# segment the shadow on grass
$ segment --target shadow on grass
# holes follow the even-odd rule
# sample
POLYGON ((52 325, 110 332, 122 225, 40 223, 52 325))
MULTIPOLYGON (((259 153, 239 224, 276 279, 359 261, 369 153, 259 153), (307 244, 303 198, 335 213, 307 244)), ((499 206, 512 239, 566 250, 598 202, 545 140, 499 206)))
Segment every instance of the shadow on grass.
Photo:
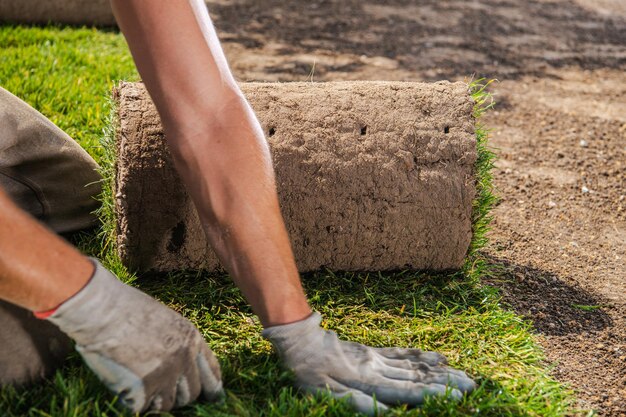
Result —
MULTIPOLYGON (((381 311, 411 317, 418 317, 440 313, 450 314, 471 308, 479 312, 485 307, 486 300, 495 295, 496 291, 493 287, 479 285, 477 281, 464 276, 462 272, 437 273, 406 271, 384 272, 336 272, 327 270, 302 274, 301 278, 310 303, 315 308, 321 306, 326 308, 346 306, 357 306, 375 312, 381 311)), ((176 297, 191 309, 197 309, 207 305, 220 305, 224 308, 230 309, 234 308, 246 314, 252 314, 250 307, 227 275, 215 275, 196 272, 167 274, 144 274, 137 281, 137 285, 143 290, 165 302, 173 301, 176 297)))

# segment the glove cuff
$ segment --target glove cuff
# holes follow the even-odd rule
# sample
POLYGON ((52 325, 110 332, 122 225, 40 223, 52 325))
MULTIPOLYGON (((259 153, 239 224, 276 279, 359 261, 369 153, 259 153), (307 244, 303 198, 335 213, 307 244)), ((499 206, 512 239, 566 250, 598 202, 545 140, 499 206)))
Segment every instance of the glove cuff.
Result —
POLYGON ((120 296, 125 286, 95 258, 88 258, 94 263, 94 271, 92 277, 82 289, 59 306, 47 319, 56 325, 64 332, 80 343, 81 336, 87 334, 93 334, 98 331, 96 323, 107 323, 115 311, 115 307, 121 302, 120 296))
POLYGON ((270 341, 281 358, 285 361, 292 367, 297 365, 297 363, 306 359, 302 355, 318 345, 323 338, 325 332, 320 326, 322 317, 319 312, 313 312, 310 316, 300 321, 288 324, 269 327, 262 331, 262 336, 270 341))
POLYGON ((75 294, 70 297, 56 306, 50 309, 41 311, 32 311, 35 317, 42 320, 47 319, 55 314, 58 309, 76 295, 84 289, 89 283, 93 277, 97 269, 96 263, 99 262, 94 258, 88 257, 88 258, 94 266, 94 271, 83 287, 75 294))
POLYGON ((320 313, 315 311, 306 318, 302 320, 288 324, 272 326, 264 329, 261 334, 265 338, 271 340, 286 338, 298 337, 320 327, 321 320, 322 318, 320 313))

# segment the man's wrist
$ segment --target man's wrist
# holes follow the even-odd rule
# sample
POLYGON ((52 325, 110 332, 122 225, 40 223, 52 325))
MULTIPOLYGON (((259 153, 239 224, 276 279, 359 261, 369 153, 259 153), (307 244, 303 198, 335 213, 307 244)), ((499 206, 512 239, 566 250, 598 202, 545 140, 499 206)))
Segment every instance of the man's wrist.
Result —
MULTIPOLYGON (((61 306, 79 293, 89 284, 97 270, 96 260, 92 260, 91 258, 85 258, 91 266, 91 270, 85 281, 76 280, 75 284, 82 285, 78 289, 74 291, 69 288, 65 288, 59 296, 63 299, 59 302, 54 301, 56 303, 53 307, 39 310, 33 311, 34 316, 39 319, 46 319, 53 315, 61 306), (68 294, 69 292, 69 296, 65 296, 68 294)), ((88 268, 84 268, 85 272, 89 270, 88 268)), ((50 302, 56 297, 51 297, 50 302)), ((74 286, 76 289, 77 285, 74 286)))
POLYGON ((281 311, 273 311, 266 314, 267 318, 264 323, 264 328, 287 325, 300 322, 310 317, 313 313, 313 312, 307 303, 306 305, 296 305, 281 311))

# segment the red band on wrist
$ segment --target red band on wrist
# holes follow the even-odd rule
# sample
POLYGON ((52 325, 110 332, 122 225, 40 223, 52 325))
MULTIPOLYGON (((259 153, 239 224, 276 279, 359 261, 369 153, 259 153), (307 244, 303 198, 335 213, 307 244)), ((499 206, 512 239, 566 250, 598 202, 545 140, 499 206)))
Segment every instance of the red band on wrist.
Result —
POLYGON ((33 312, 34 316, 39 319, 46 319, 55 313, 58 308, 58 306, 52 309, 44 311, 37 312, 33 312))

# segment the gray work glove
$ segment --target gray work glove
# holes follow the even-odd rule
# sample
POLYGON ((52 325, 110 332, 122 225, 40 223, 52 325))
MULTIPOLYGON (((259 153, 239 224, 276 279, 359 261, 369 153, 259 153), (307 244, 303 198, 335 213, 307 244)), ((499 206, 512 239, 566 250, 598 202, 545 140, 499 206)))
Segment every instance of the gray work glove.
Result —
POLYGON ((319 313, 313 313, 309 318, 290 324, 270 327, 264 330, 262 334, 271 341, 285 365, 295 373, 297 385, 309 392, 328 392, 338 398, 346 397, 350 403, 357 411, 370 415, 387 409, 386 404, 399 404, 420 405, 428 395, 443 395, 450 386, 450 396, 456 399, 475 388, 475 383, 463 372, 445 366, 446 360, 444 356, 434 352, 425 352, 418 349, 386 348, 373 348, 352 342, 341 341, 334 332, 324 330, 320 327, 321 317, 319 313))
POLYGON ((169 410, 174 407, 182 406, 196 399, 201 392, 209 399, 215 399, 223 393, 219 363, 194 325, 180 315, 139 290, 124 284, 94 259, 96 269, 89 283, 75 295, 60 306, 48 319, 76 342, 76 348, 88 366, 92 369, 108 388, 118 395, 122 403, 135 412, 150 410, 169 410))

